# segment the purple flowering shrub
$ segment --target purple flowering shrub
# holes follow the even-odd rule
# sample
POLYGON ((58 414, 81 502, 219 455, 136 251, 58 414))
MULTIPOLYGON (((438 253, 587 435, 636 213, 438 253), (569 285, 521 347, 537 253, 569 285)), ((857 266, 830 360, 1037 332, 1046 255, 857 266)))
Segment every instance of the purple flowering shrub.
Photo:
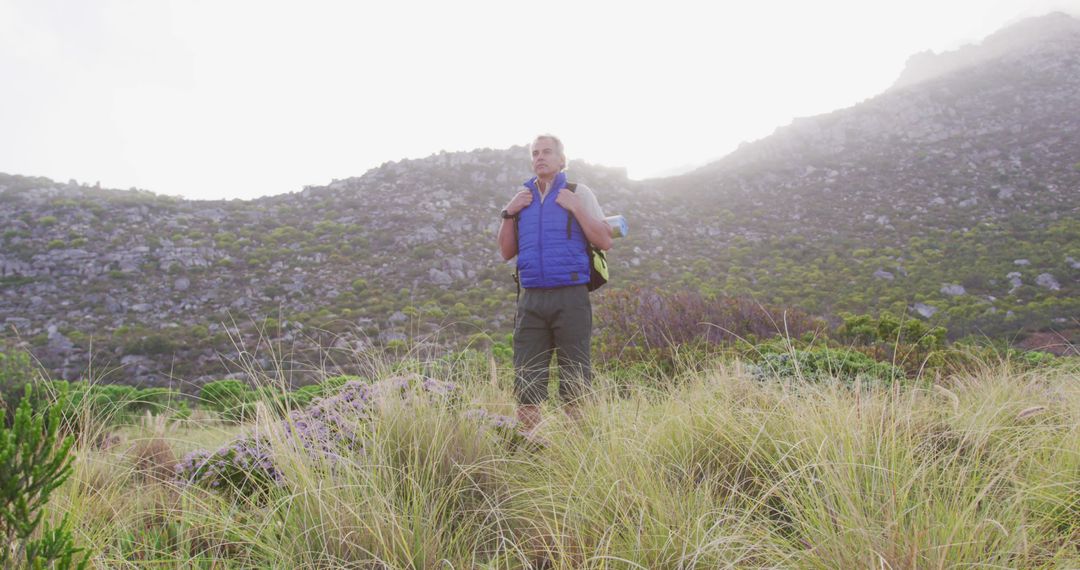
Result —
MULTIPOLYGON (((384 403, 391 400, 412 404, 420 401, 443 406, 457 405, 460 390, 457 384, 414 375, 393 378, 373 384, 356 381, 347 382, 332 396, 314 399, 306 408, 292 411, 278 425, 286 445, 295 445, 309 458, 335 465, 345 458, 364 454, 366 426, 375 417, 384 403)), ((210 489, 247 496, 266 492, 285 483, 279 466, 275 462, 272 443, 266 435, 242 437, 213 452, 198 450, 187 455, 176 467, 177 478, 181 483, 198 485, 210 489)))
POLYGON ((274 486, 283 484, 283 476, 273 463, 270 442, 263 438, 248 437, 239 439, 213 452, 198 450, 188 454, 176 468, 178 480, 188 484, 198 484, 211 489, 244 496, 261 495, 274 486))
POLYGON ((493 413, 483 409, 472 409, 461 415, 465 418, 476 421, 483 427, 498 430, 516 429, 518 423, 516 418, 508 416, 493 413))
POLYGON ((481 408, 468 410, 462 414, 462 418, 478 423, 482 432, 487 430, 511 449, 516 448, 526 443, 525 438, 518 429, 518 420, 513 417, 493 413, 481 408))
POLYGON ((518 422, 516 418, 508 416, 493 413, 483 409, 473 409, 463 413, 462 417, 479 423, 482 429, 490 429, 501 435, 515 437, 518 435, 518 422))

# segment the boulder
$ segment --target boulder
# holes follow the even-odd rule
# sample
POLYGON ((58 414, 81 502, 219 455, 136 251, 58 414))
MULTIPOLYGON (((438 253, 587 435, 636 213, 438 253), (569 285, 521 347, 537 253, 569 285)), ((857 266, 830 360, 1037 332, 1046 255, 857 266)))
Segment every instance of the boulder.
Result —
POLYGON ((1057 291, 1061 288, 1060 284, 1052 274, 1048 273, 1042 273, 1036 277, 1036 284, 1040 286, 1053 291, 1057 291))
POLYGON ((925 318, 929 318, 933 316, 939 309, 930 305, 922 303, 916 303, 911 307, 916 313, 925 318))
POLYGON ((29 329, 31 325, 31 321, 29 319, 21 317, 7 317, 5 320, 5 329, 9 329, 13 328, 19 331, 23 331, 29 329))
POLYGON ((401 332, 395 331, 381 331, 378 336, 378 340, 385 343, 393 341, 403 341, 407 340, 407 336, 401 332))
POLYGON ((114 314, 118 313, 122 313, 124 310, 122 304, 113 297, 109 295, 106 295, 105 300, 105 307, 107 311, 114 314))
POLYGON ((1009 292, 1011 294, 1015 291, 1022 286, 1021 273, 1017 272, 1011 272, 1006 275, 1006 277, 1009 281, 1011 288, 1009 292))
POLYGON ((429 271, 429 279, 434 283, 438 285, 450 285, 453 281, 451 275, 445 272, 435 268, 431 268, 429 271))
POLYGON ((943 284, 940 290, 942 294, 950 296, 961 296, 966 294, 966 290, 962 285, 956 284, 943 284))
POLYGON ((48 349, 57 353, 66 353, 71 351, 74 347, 74 343, 62 333, 53 331, 51 327, 48 337, 48 349))

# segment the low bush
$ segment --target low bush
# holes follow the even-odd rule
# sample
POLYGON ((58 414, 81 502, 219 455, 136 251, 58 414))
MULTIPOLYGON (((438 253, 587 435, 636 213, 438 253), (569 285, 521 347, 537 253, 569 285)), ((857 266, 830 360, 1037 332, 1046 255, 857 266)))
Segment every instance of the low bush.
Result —
POLYGON ((284 416, 289 411, 306 407, 318 399, 334 392, 349 382, 358 378, 350 376, 338 376, 325 379, 320 383, 303 386, 290 390, 272 386, 264 386, 253 388, 240 381, 231 379, 210 382, 204 385, 200 393, 199 405, 220 414, 223 419, 236 422, 253 419, 258 402, 264 404, 268 412, 284 416))
POLYGON ((876 360, 893 362, 912 375, 927 367, 938 367, 944 364, 941 352, 944 348, 948 332, 946 328, 939 326, 932 326, 919 319, 911 317, 897 317, 886 310, 879 315, 841 313, 841 323, 834 332, 834 337, 849 347, 863 349, 876 360))
POLYGON ((865 354, 851 349, 832 349, 825 346, 807 349, 790 349, 761 353, 753 371, 759 378, 774 377, 812 381, 827 379, 838 379, 849 385, 858 382, 866 384, 888 384, 907 377, 902 368, 886 363, 877 361, 865 354))
POLYGON ((85 568, 88 558, 77 559, 82 548, 76 548, 67 516, 55 528, 46 523, 43 530, 38 534, 51 494, 71 476, 74 457, 71 451, 74 440, 72 436, 61 438, 60 429, 65 393, 56 404, 37 411, 31 405, 32 386, 26 384, 24 395, 17 408, 10 428, 6 427, 6 410, 0 408, 0 534, 4 539, 4 545, 0 552, 0 567, 55 568, 85 568))
POLYGON ((14 413, 25 391, 26 385, 30 383, 34 377, 35 372, 28 354, 20 350, 0 351, 0 410, 6 411, 9 420, 14 418, 14 413))
POLYGON ((62 380, 52 380, 50 384, 52 392, 64 392, 70 394, 62 413, 70 420, 75 421, 86 416, 108 424, 129 424, 148 413, 155 415, 167 414, 178 408, 186 398, 178 392, 167 388, 140 388, 132 386, 116 384, 94 384, 83 381, 70 383, 62 380))
POLYGON ((250 416, 253 412, 252 404, 258 400, 258 393, 243 382, 230 379, 210 382, 203 386, 200 393, 200 404, 209 409, 219 412, 224 418, 235 421, 241 421, 250 416))

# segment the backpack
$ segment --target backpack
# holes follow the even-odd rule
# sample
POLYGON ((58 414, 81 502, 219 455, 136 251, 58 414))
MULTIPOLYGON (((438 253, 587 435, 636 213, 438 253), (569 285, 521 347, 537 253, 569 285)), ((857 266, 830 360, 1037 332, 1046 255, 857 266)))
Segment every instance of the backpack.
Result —
MULTIPOLYGON (((601 287, 607 283, 609 279, 609 271, 605 252, 594 246, 586 240, 586 249, 589 255, 590 261, 590 279, 587 285, 587 290, 591 292, 601 287)), ((571 234, 573 216, 569 216, 567 223, 567 237, 569 238, 571 234)), ((576 192, 576 183, 567 183, 565 188, 572 192, 576 192)))

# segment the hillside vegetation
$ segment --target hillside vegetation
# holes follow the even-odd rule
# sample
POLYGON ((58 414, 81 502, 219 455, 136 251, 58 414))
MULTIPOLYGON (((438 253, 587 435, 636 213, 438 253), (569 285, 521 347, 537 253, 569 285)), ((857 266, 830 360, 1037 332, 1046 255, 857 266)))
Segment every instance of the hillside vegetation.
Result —
MULTIPOLYGON (((916 57, 918 71, 887 92, 847 109, 796 121, 708 166, 678 177, 630 181, 623 170, 571 161, 570 177, 595 189, 607 214, 625 214, 632 231, 611 250, 612 283, 592 297, 597 308, 634 286, 694 292, 711 299, 744 298, 817 316, 836 328, 843 313, 896 316, 946 328, 950 340, 985 337, 1063 354, 1080 339, 1080 113, 1080 21, 1058 13, 1005 29, 938 66, 916 57)), ((347 351, 390 348, 425 338, 458 348, 480 336, 498 341, 512 329, 515 287, 493 244, 500 210, 530 173, 524 147, 451 153, 384 164, 360 176, 253 201, 190 201, 139 190, 115 190, 0 173, 0 335, 27 348, 59 378, 75 380, 107 371, 112 381, 160 386, 211 381, 240 370, 229 365, 262 339, 273 339, 302 368, 328 346, 347 351)), ((267 369, 274 359, 261 353, 256 359, 267 369)))

